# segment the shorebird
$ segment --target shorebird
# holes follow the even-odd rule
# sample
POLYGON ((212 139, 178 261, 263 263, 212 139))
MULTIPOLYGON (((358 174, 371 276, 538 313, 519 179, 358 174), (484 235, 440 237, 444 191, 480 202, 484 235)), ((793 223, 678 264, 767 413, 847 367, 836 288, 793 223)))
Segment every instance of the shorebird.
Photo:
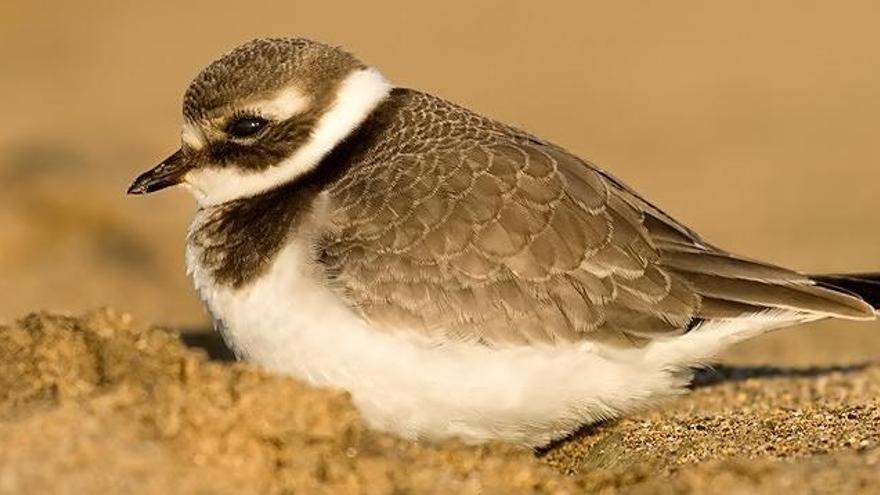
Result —
POLYGON ((191 191, 200 205, 187 237, 186 262, 196 288, 221 333, 238 356, 315 385, 346 389, 370 425, 414 440, 457 437, 471 443, 499 439, 536 447, 567 435, 583 425, 639 410, 684 391, 693 371, 726 346, 774 329, 823 318, 875 320, 880 300, 880 274, 814 276, 732 254, 709 243, 603 169, 550 142, 426 93, 393 86, 376 70, 342 49, 303 39, 259 39, 240 46, 205 68, 184 93, 182 146, 158 166, 138 177, 128 191, 137 195, 180 184, 191 191))

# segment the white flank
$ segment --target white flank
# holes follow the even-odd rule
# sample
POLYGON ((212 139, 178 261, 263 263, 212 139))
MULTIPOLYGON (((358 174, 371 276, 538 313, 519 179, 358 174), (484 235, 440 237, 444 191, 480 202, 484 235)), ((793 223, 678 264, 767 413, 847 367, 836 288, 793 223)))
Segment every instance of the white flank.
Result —
MULTIPOLYGON (((564 347, 526 346, 497 349, 465 344, 440 344, 417 337, 417 332, 386 333, 369 328, 337 295, 321 283, 307 248, 311 244, 303 237, 284 247, 265 275, 238 291, 217 285, 198 264, 199 253, 189 246, 186 260, 197 289, 231 345, 244 357, 270 370, 299 378, 313 385, 347 389, 369 425, 412 439, 460 438, 468 442, 502 440, 537 447, 575 431, 580 426, 641 409, 681 393, 691 376, 688 366, 699 365, 726 346, 775 328, 817 318, 781 311, 762 313, 749 318, 708 323, 682 336, 657 341, 642 349, 621 350, 588 343, 564 347)), ((195 225, 207 218, 202 211, 195 225)))
MULTIPOLYGON (((329 109, 318 121, 308 141, 282 162, 263 171, 250 173, 231 167, 219 169, 199 169, 187 174, 184 184, 192 191, 200 205, 205 206, 220 204, 235 199, 252 196, 288 182, 312 169, 328 153, 347 136, 386 98, 392 86, 376 69, 368 68, 351 73, 340 85, 335 100, 329 109)), ((282 112, 292 111, 298 104, 291 103, 287 106, 278 102, 271 110, 282 112)))

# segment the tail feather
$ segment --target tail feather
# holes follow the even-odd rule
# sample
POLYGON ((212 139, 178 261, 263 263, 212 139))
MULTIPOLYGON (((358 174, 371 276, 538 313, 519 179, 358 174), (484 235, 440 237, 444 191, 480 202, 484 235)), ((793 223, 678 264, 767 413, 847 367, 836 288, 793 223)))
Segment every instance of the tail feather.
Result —
MULTIPOLYGON (((803 284, 781 284, 720 276, 701 273, 687 273, 687 280, 696 291, 705 298, 741 303, 749 306, 779 309, 818 314, 849 319, 873 319, 875 310, 859 297, 846 290, 824 287, 809 280, 803 284)), ((705 309, 699 315, 705 315, 705 309)))
POLYGON ((875 311, 880 311, 880 273, 869 273, 865 274, 839 274, 813 275, 809 277, 819 285, 834 290, 844 291, 858 296, 875 309, 875 311))
POLYGON ((862 320, 874 320, 880 306, 880 274, 828 275, 810 276, 784 268, 723 252, 672 243, 661 243, 661 266, 672 274, 683 279, 702 299, 702 304, 696 315, 701 321, 723 318, 749 317, 757 312, 776 309, 820 316, 862 320))

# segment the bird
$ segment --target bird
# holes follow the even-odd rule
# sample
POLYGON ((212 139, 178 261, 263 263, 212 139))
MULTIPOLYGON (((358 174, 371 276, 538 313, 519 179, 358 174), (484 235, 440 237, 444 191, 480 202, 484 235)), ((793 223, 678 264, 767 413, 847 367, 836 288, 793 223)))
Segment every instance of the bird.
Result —
POLYGON ((455 438, 467 443, 495 441, 539 447, 568 436, 582 427, 649 408, 685 392, 694 372, 727 346, 775 329, 827 318, 874 321, 880 307, 880 273, 811 275, 728 252, 708 242, 607 171, 556 144, 425 92, 393 85, 377 70, 342 48, 301 38, 255 39, 238 46, 201 70, 185 91, 180 149, 133 181, 129 194, 144 194, 179 185, 193 193, 198 207, 186 237, 185 266, 215 326, 236 355, 274 373, 296 377, 314 386, 347 391, 368 426, 421 442, 455 438))

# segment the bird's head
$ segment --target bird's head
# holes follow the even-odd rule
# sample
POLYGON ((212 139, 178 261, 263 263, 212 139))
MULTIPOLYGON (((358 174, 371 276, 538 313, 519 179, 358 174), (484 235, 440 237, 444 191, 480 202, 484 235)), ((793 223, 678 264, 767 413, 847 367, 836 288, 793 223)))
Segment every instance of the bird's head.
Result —
POLYGON ((284 184, 309 171, 328 153, 358 127, 387 96, 391 87, 378 71, 365 65, 350 54, 338 48, 303 39, 259 39, 241 45, 208 66, 190 84, 184 96, 181 147, 157 166, 137 177, 128 190, 129 194, 144 194, 179 184, 189 188, 201 205, 212 205, 254 195, 284 184))

